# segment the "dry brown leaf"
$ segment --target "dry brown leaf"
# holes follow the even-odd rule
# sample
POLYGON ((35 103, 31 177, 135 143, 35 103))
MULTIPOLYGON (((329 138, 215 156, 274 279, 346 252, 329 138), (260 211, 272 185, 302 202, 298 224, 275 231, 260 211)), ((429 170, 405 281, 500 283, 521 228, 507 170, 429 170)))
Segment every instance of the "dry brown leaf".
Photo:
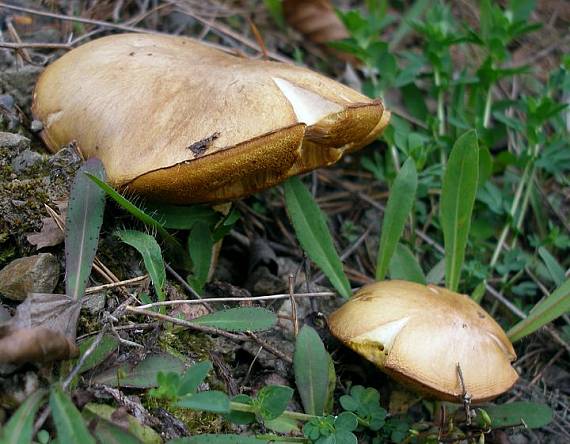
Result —
POLYGON ((312 42, 323 46, 326 51, 334 55, 340 59, 355 65, 359 65, 361 63, 353 56, 326 46, 326 43, 344 39, 350 37, 346 28, 335 12, 329 0, 284 0, 283 5, 284 16, 288 24, 305 36, 312 42))
POLYGON ((28 362, 39 362, 41 363, 72 358, 79 356, 79 350, 71 339, 65 336, 61 333, 44 327, 26 328, 21 329, 10 325, 5 325, 0 327, 0 364, 20 364, 28 362))

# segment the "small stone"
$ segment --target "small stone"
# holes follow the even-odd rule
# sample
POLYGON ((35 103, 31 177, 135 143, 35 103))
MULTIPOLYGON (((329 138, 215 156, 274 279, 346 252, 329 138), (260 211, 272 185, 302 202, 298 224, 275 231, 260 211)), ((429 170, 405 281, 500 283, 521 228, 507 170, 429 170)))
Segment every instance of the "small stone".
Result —
POLYGON ((86 295, 82 298, 82 308, 87 311, 92 315, 96 315, 100 313, 105 308, 106 300, 106 293, 103 291, 95 293, 86 295))
POLYGON ((42 130, 43 130, 43 123, 40 121, 35 119, 31 122, 30 129, 33 132, 38 132, 42 130))
POLYGON ((30 147, 30 140, 27 138, 19 134, 6 132, 0 132, 0 148, 4 148, 12 150, 16 153, 22 152, 30 147))
POLYGON ((15 173, 20 173, 32 167, 45 159, 40 153, 33 151, 29 149, 26 149, 19 154, 12 160, 11 165, 15 173))
POLYGON ((58 260, 52 255, 48 253, 41 253, 37 255, 20 258, 11 262, 0 271, 0 293, 10 299, 17 301, 22 301, 27 298, 28 293, 53 293, 59 279, 59 273, 60 269, 58 260))

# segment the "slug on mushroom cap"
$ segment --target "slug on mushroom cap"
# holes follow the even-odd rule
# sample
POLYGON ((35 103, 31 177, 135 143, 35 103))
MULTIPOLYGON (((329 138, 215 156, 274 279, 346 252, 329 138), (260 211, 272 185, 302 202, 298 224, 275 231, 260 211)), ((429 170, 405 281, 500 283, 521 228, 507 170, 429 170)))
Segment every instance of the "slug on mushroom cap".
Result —
POLYGON ((228 201, 268 188, 294 175, 335 163, 346 152, 354 151, 373 141, 388 123, 390 115, 379 100, 372 100, 346 86, 304 68, 281 63, 237 57, 182 37, 144 34, 120 34, 95 40, 71 51, 49 66, 41 76, 34 92, 33 114, 43 125, 42 137, 52 152, 75 140, 85 157, 98 157, 104 163, 110 182, 117 187, 126 188, 151 198, 178 203, 228 201))
POLYGON ((410 282, 394 280, 374 283, 364 286, 347 302, 329 317, 329 328, 334 336, 398 381, 435 398, 460 403, 466 391, 475 403, 494 398, 511 388, 519 376, 510 364, 517 358, 512 345, 503 330, 482 308, 468 297, 433 285, 427 286, 410 282), (461 369, 464 386, 458 373, 458 365, 461 369))

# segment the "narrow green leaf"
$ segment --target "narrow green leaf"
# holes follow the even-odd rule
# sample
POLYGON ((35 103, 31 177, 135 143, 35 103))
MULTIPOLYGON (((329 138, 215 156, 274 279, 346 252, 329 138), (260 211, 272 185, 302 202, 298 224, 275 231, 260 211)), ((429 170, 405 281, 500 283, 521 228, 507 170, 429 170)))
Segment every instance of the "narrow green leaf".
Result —
POLYGON ((432 268, 428 273, 426 280, 428 284, 440 285, 444 279, 445 271, 445 257, 435 264, 432 268))
POLYGON ((189 252, 193 265, 193 273, 188 282, 200 295, 203 291, 204 285, 206 284, 211 265, 214 243, 210 229, 207 223, 198 220, 191 231, 188 240, 188 246, 189 252))
POLYGON ((565 271, 556 259, 545 247, 539 247, 538 252, 554 282, 556 286, 561 286, 565 279, 565 271))
POLYGON ((134 365, 130 364, 125 364, 111 368, 97 375, 93 379, 93 383, 115 386, 138 388, 149 388, 157 386, 157 376, 159 372, 167 373, 171 372, 179 374, 183 373, 185 369, 184 362, 176 356, 165 353, 147 355, 141 362, 134 365))
POLYGON ((4 426, 0 428, 0 444, 28 444, 32 442, 33 434, 33 426, 35 415, 42 404, 47 391, 41 389, 36 391, 24 401, 4 426))
MULTIPOLYGON (((81 373, 85 372, 95 367, 100 364, 112 353, 116 350, 119 344, 119 340, 114 335, 108 334, 103 336, 97 347, 93 351, 86 359, 81 367, 80 372, 81 373)), ((79 344, 80 356, 84 354, 85 352, 91 345, 96 337, 92 337, 83 341, 79 344)))
POLYGON ((389 267, 390 261, 405 227, 406 220, 410 213, 415 199, 417 186, 417 173, 414 161, 410 156, 402 167, 395 180, 392 187, 384 215, 376 269, 376 280, 383 280, 389 267))
POLYGON ((497 405, 491 405, 484 408, 491 418, 493 428, 498 428, 520 426, 524 426, 530 429, 543 427, 549 424, 553 418, 553 411, 546 405, 537 403, 522 401, 507 404, 497 405))
POLYGON ((297 177, 293 177, 284 183, 285 197, 287 211, 299 241, 303 249, 309 257, 324 273, 338 292, 345 298, 349 298, 352 294, 349 282, 344 272, 341 261, 336 251, 325 217, 309 192, 297 177))
POLYGON ((446 287, 453 291, 457 291, 464 259, 471 221, 471 217, 477 188, 479 164, 478 156, 479 151, 476 131, 470 130, 462 135, 456 142, 452 150, 445 172, 440 203, 440 215, 444 238, 446 269, 446 287))
POLYGON ((285 410, 293 395, 294 391, 292 388, 280 385, 269 385, 262 388, 257 394, 256 403, 259 413, 264 420, 270 421, 279 417, 285 410))
POLYGON ((426 278, 416 258, 409 248, 405 244, 398 243, 395 250, 394 254, 391 259, 389 270, 391 279, 399 279, 426 285, 426 278))
POLYGON ((139 231, 131 230, 118 230, 115 233, 122 241, 133 247, 142 255, 145 266, 153 284, 160 302, 165 300, 164 287, 166 279, 166 274, 165 267, 160 247, 155 238, 148 234, 139 231))
POLYGON ((208 434, 190 437, 175 439, 167 442, 167 444, 260 444, 273 442, 266 439, 259 439, 242 435, 209 435, 208 434))
POLYGON ((192 229, 197 222, 203 222, 210 226, 215 225, 220 218, 220 214, 215 211, 211 206, 205 205, 197 205, 185 206, 173 205, 162 203, 147 202, 144 206, 147 213, 151 213, 154 219, 160 223, 165 229, 186 230, 192 229))
POLYGON ((205 360, 194 364, 186 371, 181 380, 177 392, 178 396, 183 396, 192 393, 196 392, 199 385, 204 381, 208 374, 213 368, 212 364, 209 360, 205 360))
POLYGON ((329 356, 319 336, 314 329, 308 326, 304 326, 297 336, 294 355, 294 370, 296 383, 303 405, 305 412, 312 415, 323 415, 326 405, 328 394, 329 356))
POLYGON ((570 312, 570 279, 567 279, 563 284, 550 295, 535 305, 527 318, 521 321, 509 330, 508 335, 511 341, 516 341, 536 331, 543 326, 565 313, 570 312))
POLYGON ((194 319, 192 323, 221 329, 222 330, 234 332, 247 331, 257 331, 266 330, 273 327, 276 323, 277 319, 274 313, 264 308, 252 307, 241 307, 217 311, 213 313, 194 319))
POLYGON ((89 432, 85 423, 80 413, 67 395, 63 392, 61 388, 56 386, 52 389, 49 402, 54 422, 58 437, 58 442, 67 443, 97 444, 95 440, 89 432))
POLYGON ((433 0, 416 0, 412 5, 407 11, 390 39, 390 49, 393 50, 399 43, 411 30, 410 22, 412 24, 415 20, 419 20, 423 14, 428 8, 431 4, 433 0))
POLYGON ((230 402, 227 394, 220 391, 205 391, 186 396, 180 399, 175 405, 179 407, 195 410, 207 411, 215 413, 225 414, 230 413, 230 402))
POLYGON ((146 225, 153 227, 165 242, 169 253, 176 259, 179 266, 189 270, 191 269, 191 260, 175 237, 170 234, 160 222, 151 216, 124 197, 108 184, 99 178, 91 174, 87 173, 85 174, 94 182, 112 199, 120 206, 146 225))
POLYGON ((92 267, 96 252, 99 238, 99 233, 102 225, 105 202, 105 194, 86 176, 86 172, 101 180, 105 180, 105 171, 103 165, 99 159, 93 158, 83 164, 78 170, 71 187, 66 219, 65 236, 66 280, 66 294, 73 299, 77 300, 83 296, 92 267))

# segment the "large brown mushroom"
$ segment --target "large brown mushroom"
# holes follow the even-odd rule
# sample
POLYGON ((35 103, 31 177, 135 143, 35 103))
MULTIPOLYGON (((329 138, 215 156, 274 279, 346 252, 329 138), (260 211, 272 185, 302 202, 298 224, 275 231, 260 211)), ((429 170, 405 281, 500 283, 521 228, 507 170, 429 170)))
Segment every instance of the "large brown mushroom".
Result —
POLYGON ((329 327, 334 336, 398 381, 435 398, 460 403, 466 393, 475 402, 485 401, 496 397, 513 386, 519 376, 510 364, 516 357, 513 347, 503 330, 482 308, 468 297, 433 285, 426 286, 404 281, 393 280, 380 282, 364 286, 346 303, 329 317, 329 327))
POLYGON ((155 199, 179 203, 226 201, 238 198, 272 186, 291 176, 337 162, 344 153, 356 150, 373 141, 388 123, 389 115, 379 100, 372 100, 346 86, 306 69, 281 63, 237 57, 181 37, 143 34, 121 34, 98 39, 69 52, 47 68, 38 81, 34 94, 33 113, 43 124, 42 137, 52 152, 75 140, 84 156, 101 158, 112 185, 134 191, 155 199))

